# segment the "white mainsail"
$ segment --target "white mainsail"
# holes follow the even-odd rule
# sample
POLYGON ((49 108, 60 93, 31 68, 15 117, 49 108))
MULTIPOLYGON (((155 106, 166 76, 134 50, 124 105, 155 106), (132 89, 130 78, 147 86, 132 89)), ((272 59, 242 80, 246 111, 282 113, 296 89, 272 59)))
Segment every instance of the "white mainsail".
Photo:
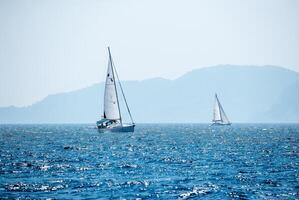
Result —
POLYGON ((215 95, 215 102, 213 112, 213 121, 221 121, 221 117, 220 108, 219 104, 220 104, 218 100, 217 95, 215 95))
POLYGON ((121 118, 120 114, 119 105, 116 88, 115 78, 114 74, 113 65, 110 52, 109 50, 109 57, 108 68, 107 73, 105 86, 104 101, 104 118, 112 120, 120 120, 121 118))
POLYGON ((226 115, 222 106, 217 96, 217 94, 215 94, 215 102, 213 112, 213 122, 224 124, 230 124, 230 121, 228 119, 227 115, 226 115))

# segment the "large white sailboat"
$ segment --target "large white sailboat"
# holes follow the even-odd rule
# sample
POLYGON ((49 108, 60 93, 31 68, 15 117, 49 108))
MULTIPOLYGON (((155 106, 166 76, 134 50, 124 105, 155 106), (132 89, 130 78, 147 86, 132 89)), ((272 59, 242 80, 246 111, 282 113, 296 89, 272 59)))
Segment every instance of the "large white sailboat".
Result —
POLYGON ((217 94, 215 94, 215 102, 213 110, 213 116, 212 125, 231 125, 231 123, 228 118, 224 111, 222 106, 217 96, 217 94))
POLYGON ((123 132, 134 132, 134 129, 135 125, 129 108, 123 91, 122 86, 119 80, 117 72, 113 62, 110 50, 108 46, 109 59, 108 63, 108 67, 105 85, 104 100, 104 110, 103 115, 101 120, 97 121, 97 127, 100 131, 123 132), (124 124, 122 119, 120 107, 119 100, 118 92, 116 82, 116 78, 117 78, 119 85, 120 90, 122 94, 125 104, 131 120, 131 124, 124 124))

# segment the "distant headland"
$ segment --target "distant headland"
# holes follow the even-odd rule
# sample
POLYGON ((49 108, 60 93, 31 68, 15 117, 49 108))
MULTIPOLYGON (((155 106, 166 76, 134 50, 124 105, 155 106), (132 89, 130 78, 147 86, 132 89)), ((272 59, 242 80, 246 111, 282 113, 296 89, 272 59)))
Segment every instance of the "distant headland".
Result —
MULTIPOLYGON (((193 70, 174 80, 170 80, 159 78, 150 79, 141 81, 122 81, 123 86, 131 105, 131 110, 135 117, 136 123, 150 123, 154 122, 161 123, 189 122, 196 123, 203 123, 210 122, 212 118, 213 101, 215 92, 219 95, 232 121, 236 122, 261 123, 265 122, 270 123, 282 122, 286 123, 299 122, 299 73, 281 67, 271 66, 252 66, 220 65, 193 70)), ((93 123, 98 119, 101 112, 102 106, 103 83, 99 83, 86 88, 70 92, 51 95, 38 102, 26 107, 4 107, 0 108, 0 123, 93 123)))

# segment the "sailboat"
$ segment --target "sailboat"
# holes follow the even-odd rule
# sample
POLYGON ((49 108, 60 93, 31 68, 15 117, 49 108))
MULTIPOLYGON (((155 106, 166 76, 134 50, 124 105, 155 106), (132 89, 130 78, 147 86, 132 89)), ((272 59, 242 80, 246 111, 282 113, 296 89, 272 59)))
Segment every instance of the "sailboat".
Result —
POLYGON ((215 94, 215 102, 213 110, 213 116, 212 125, 231 125, 231 123, 228 118, 224 111, 222 106, 217 96, 217 94, 215 94))
POLYGON ((109 46, 108 48, 109 58, 105 85, 104 98, 104 110, 103 114, 102 119, 96 122, 97 127, 99 131, 103 132, 107 131, 114 132, 134 132, 135 123, 134 123, 128 104, 121 84, 119 80, 117 72, 113 62, 109 46), (122 94, 125 104, 131 120, 131 124, 124 124, 123 122, 120 108, 118 92, 116 82, 116 78, 117 78, 119 85, 120 90, 122 94))

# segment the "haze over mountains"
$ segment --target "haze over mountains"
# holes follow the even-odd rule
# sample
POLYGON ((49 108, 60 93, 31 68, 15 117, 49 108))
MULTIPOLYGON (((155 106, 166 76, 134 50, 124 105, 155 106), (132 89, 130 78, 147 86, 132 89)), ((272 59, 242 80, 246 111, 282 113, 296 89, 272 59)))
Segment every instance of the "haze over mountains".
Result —
MULTIPOLYGON (((201 123, 210 122, 212 117, 212 109, 214 102, 214 94, 217 93, 227 115, 232 122, 248 122, 252 123, 265 122, 299 122, 299 73, 284 68, 272 66, 240 66, 223 65, 198 69, 185 74, 177 79, 173 80, 158 78, 141 81, 126 81, 122 82, 131 111, 136 122, 155 122, 159 123, 166 122, 172 122, 189 123, 187 122, 201 123)), ((100 83, 89 87, 71 92, 52 95, 50 95, 41 101, 27 107, 8 107, 0 108, 0 123, 93 123, 101 117, 103 108, 103 96, 104 84, 100 83)), ((121 102, 123 112, 125 112, 123 102, 121 102)))

